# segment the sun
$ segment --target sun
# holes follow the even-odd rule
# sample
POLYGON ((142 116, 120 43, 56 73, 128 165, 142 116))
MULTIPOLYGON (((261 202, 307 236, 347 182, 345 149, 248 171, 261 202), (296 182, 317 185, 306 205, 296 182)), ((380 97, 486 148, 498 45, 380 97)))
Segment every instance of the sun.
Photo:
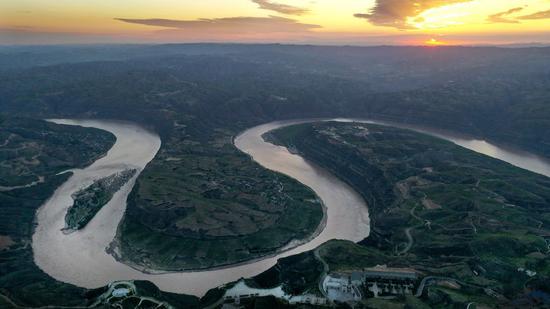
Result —
POLYGON ((428 40, 423 43, 427 46, 443 46, 448 45, 448 43, 441 41, 438 40, 434 38, 432 38, 428 40))

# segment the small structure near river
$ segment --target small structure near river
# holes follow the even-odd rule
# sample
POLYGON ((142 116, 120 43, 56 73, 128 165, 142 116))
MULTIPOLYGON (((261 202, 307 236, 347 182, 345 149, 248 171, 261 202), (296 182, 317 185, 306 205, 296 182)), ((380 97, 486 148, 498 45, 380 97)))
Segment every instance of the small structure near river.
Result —
POLYGON ((362 298, 388 296, 405 295, 412 294, 419 277, 417 272, 413 269, 401 268, 388 268, 385 266, 377 266, 372 268, 368 268, 361 271, 356 271, 349 273, 334 273, 327 275, 323 280, 322 287, 329 301, 348 302, 353 302, 361 300, 362 298))

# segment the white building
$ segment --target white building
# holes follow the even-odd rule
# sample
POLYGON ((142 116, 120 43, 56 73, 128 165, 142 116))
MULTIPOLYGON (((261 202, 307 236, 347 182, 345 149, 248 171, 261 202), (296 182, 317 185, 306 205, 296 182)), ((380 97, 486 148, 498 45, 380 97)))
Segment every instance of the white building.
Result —
POLYGON ((113 289, 112 296, 115 297, 125 297, 129 295, 130 294, 130 290, 126 288, 118 288, 114 290, 113 289))
POLYGON ((331 301, 347 302, 352 301, 357 301, 361 300, 361 293, 358 287, 353 284, 349 276, 342 276, 331 274, 333 275, 328 275, 324 278, 322 286, 326 294, 327 298, 331 301))

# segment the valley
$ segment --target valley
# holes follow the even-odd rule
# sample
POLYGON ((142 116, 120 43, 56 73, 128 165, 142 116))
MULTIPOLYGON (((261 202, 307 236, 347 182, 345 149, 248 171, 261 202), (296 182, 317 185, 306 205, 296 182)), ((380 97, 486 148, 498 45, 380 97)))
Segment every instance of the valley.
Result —
MULTIPOLYGON (((547 206, 549 202, 548 178, 513 167, 506 163, 486 157, 440 139, 401 129, 371 124, 326 122, 285 127, 270 133, 270 139, 295 150, 307 159, 327 169, 349 184, 361 194, 368 203, 372 227, 370 236, 358 246, 350 245, 354 249, 334 250, 334 244, 321 247, 321 252, 327 252, 324 259, 331 271, 340 272, 359 270, 379 264, 416 270, 424 275, 454 278, 464 285, 478 288, 463 288, 452 292, 436 287, 431 288, 432 293, 449 296, 451 303, 477 297, 479 302, 491 305, 500 301, 492 298, 496 294, 505 299, 518 299, 528 289, 542 288, 549 279, 547 234, 548 230, 547 206), (487 288, 495 292, 488 294, 487 288)), ((433 295, 421 299, 435 306, 433 295)))
POLYGON ((37 209, 53 195, 57 188, 71 177, 72 172, 64 172, 68 169, 81 168, 87 166, 104 155, 115 142, 115 136, 102 130, 69 127, 39 120, 20 118, 1 118, 0 120, 0 131, 3 136, 13 136, 0 149, 1 157, 0 172, 3 185, 16 186, 40 176, 44 177, 44 181, 33 186, 26 187, 0 192, 0 264, 0 306, 10 304, 3 302, 7 299, 24 307, 41 306, 45 304, 58 305, 82 305, 91 300, 86 290, 57 281, 42 271, 34 262, 31 239, 35 229, 35 217, 37 209), (33 157, 37 160, 24 159, 33 157), (16 151, 19 156, 13 156, 16 151))
POLYGON ((323 282, 359 290, 341 297, 362 297, 353 304, 369 307, 414 307, 533 306, 542 304, 548 292, 549 155, 548 48, 307 46, 268 44, 169 44, 165 45, 135 45, 0 48, 0 306, 30 307, 55 306, 100 306, 108 298, 113 306, 134 306, 136 301, 163 306, 198 308, 234 302, 249 291, 259 294, 244 301, 243 306, 331 304, 323 282), (376 265, 386 265, 390 272, 417 274, 415 281, 386 282, 369 276, 382 273, 376 265), (114 299, 108 286, 121 280, 138 293, 114 299), (351 288, 345 281, 359 275, 368 280, 351 288), (380 292, 393 299, 371 297, 380 292), (123 173, 119 182, 104 185, 123 173), (349 118, 378 120, 352 122, 349 118))

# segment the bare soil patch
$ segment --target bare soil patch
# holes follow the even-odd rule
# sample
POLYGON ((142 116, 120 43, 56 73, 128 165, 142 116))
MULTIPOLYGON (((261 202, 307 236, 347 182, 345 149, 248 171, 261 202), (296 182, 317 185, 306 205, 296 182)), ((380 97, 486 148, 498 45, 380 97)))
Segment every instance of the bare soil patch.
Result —
POLYGON ((10 236, 8 236, 0 235, 0 250, 3 250, 8 248, 14 244, 16 244, 15 243, 10 236))

